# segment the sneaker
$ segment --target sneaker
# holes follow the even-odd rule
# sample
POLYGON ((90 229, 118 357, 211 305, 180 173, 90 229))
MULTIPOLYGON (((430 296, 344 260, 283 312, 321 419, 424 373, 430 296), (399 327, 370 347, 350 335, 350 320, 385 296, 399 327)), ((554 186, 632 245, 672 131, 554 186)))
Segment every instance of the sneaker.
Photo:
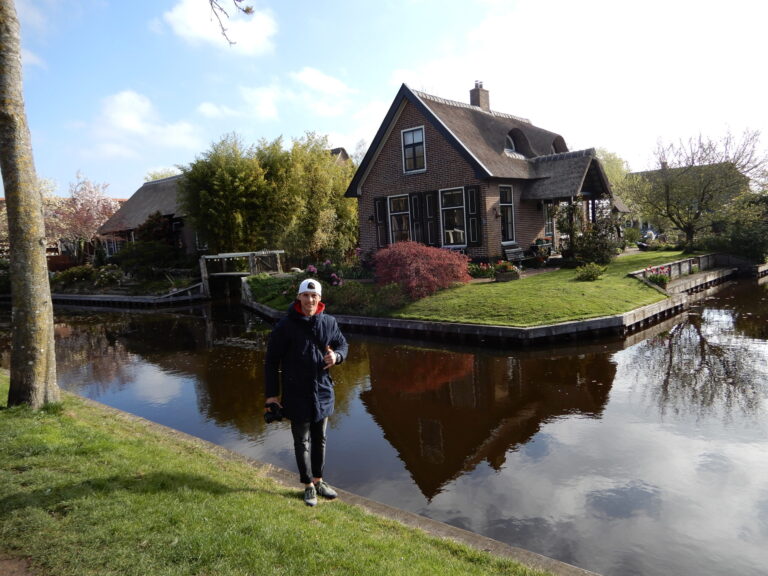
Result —
POLYGON ((335 490, 322 480, 321 480, 314 485, 317 493, 321 496, 327 499, 334 499, 337 497, 337 493, 335 490))
POLYGON ((305 488, 304 495, 304 502, 309 506, 314 506, 317 504, 317 500, 316 491, 314 485, 310 485, 305 488))

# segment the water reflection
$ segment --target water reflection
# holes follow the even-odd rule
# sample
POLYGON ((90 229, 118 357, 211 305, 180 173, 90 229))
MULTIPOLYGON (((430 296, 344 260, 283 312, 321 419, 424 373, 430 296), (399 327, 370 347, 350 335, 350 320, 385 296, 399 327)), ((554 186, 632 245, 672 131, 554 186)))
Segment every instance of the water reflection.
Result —
POLYGON ((548 353, 518 353, 514 355, 485 355, 377 343, 368 345, 371 386, 361 394, 362 401, 400 457, 425 497, 432 499, 445 483, 485 461, 496 471, 506 462, 506 454, 529 441, 540 428, 542 422, 567 414, 599 415, 606 402, 615 367, 605 352, 599 354, 563 355, 548 353))
POLYGON ((768 343, 754 335, 766 332, 768 301, 765 296, 757 300, 747 299, 748 305, 736 311, 730 308, 743 291, 744 287, 733 287, 721 298, 725 305, 709 308, 705 302, 672 329, 638 344, 626 360, 634 369, 636 376, 642 383, 661 416, 688 414, 700 419, 714 415, 727 421, 736 418, 753 418, 762 410, 765 399, 765 384, 768 373, 768 343))
MULTIPOLYGON (((328 460, 332 481, 343 488, 608 575, 761 573, 768 560, 768 492, 763 481, 768 475, 768 377, 768 284, 746 283, 725 288, 684 315, 629 339, 577 343, 570 346, 507 350, 429 345, 424 343, 350 335, 350 357, 333 372, 337 385, 337 413, 332 416, 328 460)), ((269 326, 239 307, 220 309, 201 307, 178 313, 106 313, 57 311, 56 334, 59 377, 64 388, 291 470, 295 467, 287 423, 266 426, 262 418, 264 349, 269 326)), ((7 316, 0 342, 7 354, 7 316)))

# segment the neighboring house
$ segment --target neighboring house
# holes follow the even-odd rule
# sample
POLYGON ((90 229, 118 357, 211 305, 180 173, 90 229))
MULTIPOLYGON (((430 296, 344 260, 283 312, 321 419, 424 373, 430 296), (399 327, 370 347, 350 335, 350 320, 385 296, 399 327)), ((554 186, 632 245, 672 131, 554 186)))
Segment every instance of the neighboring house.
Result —
MULTIPOLYGON (((124 201, 119 210, 103 225, 99 228, 98 232, 108 256, 117 253, 125 243, 136 241, 135 233, 137 228, 148 220, 149 216, 158 212, 168 220, 178 245, 184 248, 187 254, 199 254, 208 250, 207 244, 197 236, 197 232, 188 220, 178 200, 178 187, 182 174, 144 183, 128 200, 124 201)), ((327 151, 336 158, 337 163, 350 161, 349 156, 345 148, 335 148, 327 151)))
POLYGON ((177 243, 185 248, 187 254, 197 254, 201 248, 197 244, 196 235, 193 229, 185 223, 184 215, 177 199, 178 184, 181 174, 145 183, 128 199, 124 202, 116 213, 98 229, 98 233, 108 256, 117 253, 125 243, 136 241, 135 234, 137 228, 147 221, 149 216, 158 212, 169 221, 177 243))
POLYGON ((570 152, 562 136, 535 126, 525 119, 490 110, 489 92, 477 81, 470 93, 470 104, 459 103, 421 92, 402 85, 345 194, 358 200, 361 250, 365 255, 397 241, 413 240, 429 245, 461 250, 474 259, 493 259, 501 257, 505 248, 518 246, 528 250, 535 241, 560 244, 553 216, 554 207, 561 202, 571 202, 579 195, 585 200, 587 216, 592 217, 611 200, 610 185, 593 149, 570 152))

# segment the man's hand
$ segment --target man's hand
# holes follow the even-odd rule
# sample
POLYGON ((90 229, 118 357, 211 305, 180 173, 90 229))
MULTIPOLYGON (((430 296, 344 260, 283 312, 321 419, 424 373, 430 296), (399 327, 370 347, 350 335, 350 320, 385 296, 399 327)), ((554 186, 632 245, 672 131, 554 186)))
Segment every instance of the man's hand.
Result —
POLYGON ((326 348, 326 353, 324 357, 325 366, 324 369, 329 369, 337 363, 338 356, 328 345, 326 348))

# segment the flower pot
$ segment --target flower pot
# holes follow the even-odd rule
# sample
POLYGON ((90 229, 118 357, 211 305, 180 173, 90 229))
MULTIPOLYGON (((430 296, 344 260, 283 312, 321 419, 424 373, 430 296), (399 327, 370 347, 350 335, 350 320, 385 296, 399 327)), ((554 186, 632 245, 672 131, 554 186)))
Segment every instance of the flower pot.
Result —
POLYGON ((520 273, 517 271, 509 271, 507 272, 497 272, 495 276, 495 281, 498 282, 508 282, 506 281, 516 280, 520 279, 520 273))

